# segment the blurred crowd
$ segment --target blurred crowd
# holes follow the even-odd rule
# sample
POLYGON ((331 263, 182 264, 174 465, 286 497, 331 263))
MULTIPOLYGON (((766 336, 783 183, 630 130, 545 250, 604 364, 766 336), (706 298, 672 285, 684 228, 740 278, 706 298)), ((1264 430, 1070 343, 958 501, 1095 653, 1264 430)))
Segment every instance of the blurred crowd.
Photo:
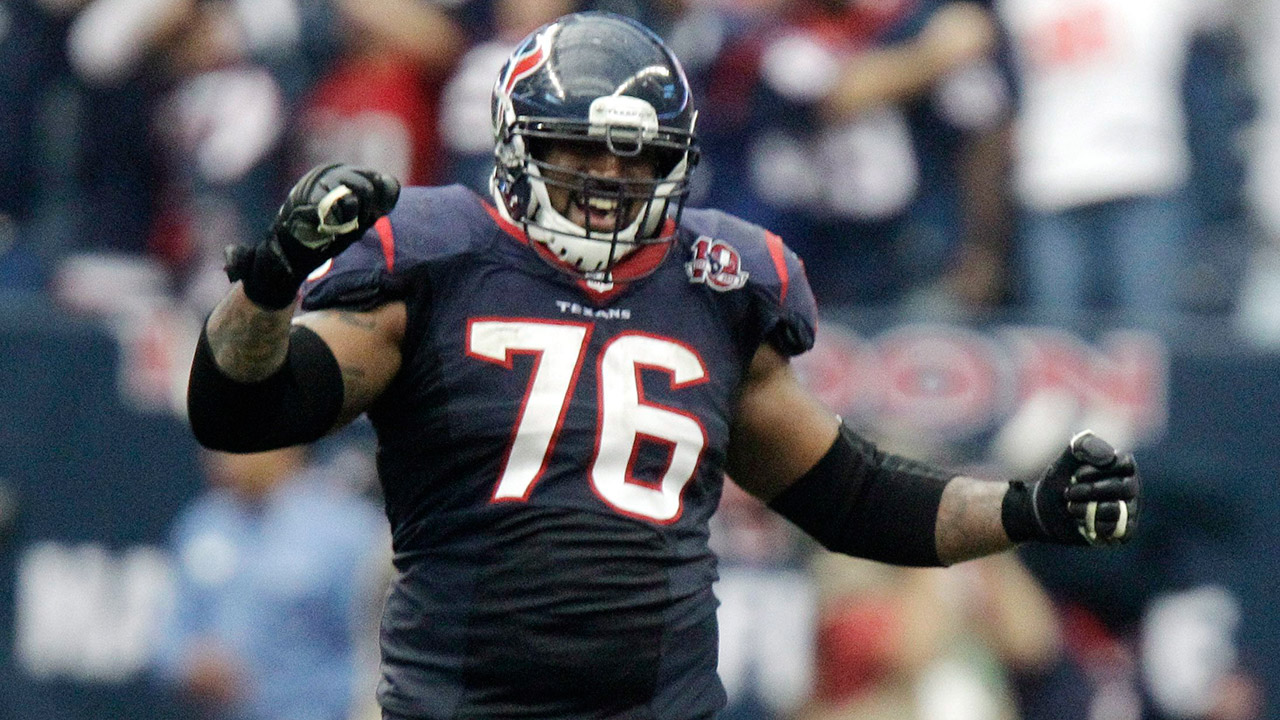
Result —
POLYGON ((1186 316, 1234 317, 1264 338, 1271 325, 1265 293, 1272 287, 1277 181, 1273 176, 1275 55, 1266 30, 1276 23, 1270 4, 1245 0, 999 0, 525 0, 5 0, 0 15, 0 288, 43 289, 55 284, 66 257, 86 253, 118 253, 158 267, 165 292, 201 311, 222 293, 222 248, 259 235, 291 179, 316 162, 334 160, 373 165, 416 184, 464 183, 485 194, 492 160, 489 96, 493 76, 516 40, 551 17, 587 7, 636 16, 659 32, 682 58, 697 93, 704 156, 693 204, 726 209, 774 230, 802 255, 821 304, 915 308, 928 313, 1014 309, 1046 322, 1078 325, 1103 316, 1159 327, 1186 316))
MULTIPOLYGON (((696 93, 703 156, 691 205, 722 208, 775 231, 801 255, 823 312, 875 307, 922 318, 1009 316, 1074 329, 1120 324, 1173 334, 1190 321, 1237 329, 1242 342, 1280 344, 1280 21, 1280 4, 1259 0, 182 0, 0 0, 0 291, 51 294, 83 307, 145 292, 200 319, 224 292, 223 248, 261 235, 293 178, 320 161, 376 166, 411 184, 462 183, 487 196, 492 157, 489 96, 495 74, 518 39, 556 15, 598 8, 636 17, 657 31, 682 59, 696 93)), ((744 494, 729 491, 715 531, 723 558, 722 667, 735 718, 983 719, 1188 717, 1246 720, 1260 716, 1256 688, 1231 656, 1232 599, 1202 589, 1153 606, 1145 621, 1201 631, 1199 670, 1142 682, 1137 643, 1078 607, 1067 609, 1011 554, 943 572, 886 568, 820 554, 744 494)), ((184 517, 175 543, 200 541, 197 530, 244 533, 262 514, 240 509, 227 496, 184 517)), ((200 675, 184 682, 207 697, 229 696, 232 670, 209 649, 200 675)), ((252 623, 226 610, 225 644, 253 637, 252 623)), ((354 558, 364 537, 327 537, 354 558)), ((180 678, 182 649, 173 644, 166 673, 180 678)), ((356 648, 334 641, 349 665, 356 648)))

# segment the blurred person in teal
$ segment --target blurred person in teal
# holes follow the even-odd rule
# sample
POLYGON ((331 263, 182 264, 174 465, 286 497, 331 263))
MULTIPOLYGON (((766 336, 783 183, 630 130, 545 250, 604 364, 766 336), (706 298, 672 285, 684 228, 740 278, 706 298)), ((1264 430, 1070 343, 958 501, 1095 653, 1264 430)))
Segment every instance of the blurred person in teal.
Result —
POLYGON ((338 720, 355 716, 358 702, 372 696, 376 660, 370 655, 376 639, 374 624, 384 568, 388 567, 386 525, 376 507, 335 474, 309 462, 306 448, 294 447, 270 452, 240 455, 209 452, 205 457, 211 487, 179 516, 171 533, 177 575, 175 607, 158 654, 160 676, 212 718, 235 720, 338 720))

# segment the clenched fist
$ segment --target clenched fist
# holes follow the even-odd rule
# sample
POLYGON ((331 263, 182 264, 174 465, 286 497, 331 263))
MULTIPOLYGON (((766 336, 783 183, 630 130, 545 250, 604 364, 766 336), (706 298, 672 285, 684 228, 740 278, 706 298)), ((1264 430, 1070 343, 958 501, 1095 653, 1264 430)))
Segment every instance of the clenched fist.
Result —
POLYGON ((400 184, 394 177, 377 171, 340 164, 329 164, 313 168, 294 185, 272 223, 266 238, 256 246, 233 246, 227 249, 227 273, 232 281, 243 280, 246 295, 259 306, 270 309, 280 309, 292 304, 301 284, 309 274, 327 260, 336 256, 357 240, 381 217, 391 211, 399 197, 400 184))
POLYGON ((1137 522, 1140 485, 1135 462, 1131 455, 1119 456, 1111 445, 1088 430, 1073 437, 1064 452, 1032 482, 1012 481, 1003 501, 1002 518, 1006 533, 1015 542, 1034 540, 1064 544, 1097 545, 1122 543, 1131 537, 1137 522))

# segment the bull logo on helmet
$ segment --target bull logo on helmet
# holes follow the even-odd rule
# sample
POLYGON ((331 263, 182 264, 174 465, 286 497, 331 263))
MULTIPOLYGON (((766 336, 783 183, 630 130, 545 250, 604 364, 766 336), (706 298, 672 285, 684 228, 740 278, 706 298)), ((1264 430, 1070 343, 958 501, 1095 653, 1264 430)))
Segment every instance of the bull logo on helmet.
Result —
POLYGON ((549 56, 547 49, 549 45, 548 37, 553 34, 556 28, 552 26, 534 36, 532 43, 522 50, 518 50, 509 60, 504 69, 504 75, 499 82, 504 94, 510 95, 516 83, 537 71, 546 61, 549 56))

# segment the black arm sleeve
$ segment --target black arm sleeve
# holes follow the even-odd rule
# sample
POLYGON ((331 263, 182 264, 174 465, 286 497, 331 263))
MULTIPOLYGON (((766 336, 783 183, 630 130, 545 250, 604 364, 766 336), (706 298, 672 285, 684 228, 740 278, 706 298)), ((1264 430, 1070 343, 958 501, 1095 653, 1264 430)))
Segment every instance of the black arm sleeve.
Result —
POLYGON ((343 403, 343 381, 338 363, 329 347, 315 332, 305 327, 296 326, 291 330, 288 354, 281 368, 265 379, 250 383, 239 382, 225 375, 215 362, 205 331, 201 333, 193 361, 188 390, 188 416, 195 438, 210 449, 241 453, 255 452, 312 442, 324 436, 336 422, 343 403))
POLYGON ((897 565, 916 566, 942 566, 936 547, 935 526, 943 488, 955 474, 903 457, 882 452, 842 424, 839 435, 827 453, 810 470, 771 501, 769 506, 832 551, 897 565))

